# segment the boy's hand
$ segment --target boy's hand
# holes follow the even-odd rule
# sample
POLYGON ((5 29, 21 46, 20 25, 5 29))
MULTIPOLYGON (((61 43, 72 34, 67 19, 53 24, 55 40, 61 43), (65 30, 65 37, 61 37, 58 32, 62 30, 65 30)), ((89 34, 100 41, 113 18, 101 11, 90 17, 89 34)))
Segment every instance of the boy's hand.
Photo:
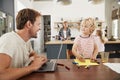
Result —
POLYGON ((78 59, 82 62, 86 62, 85 61, 84 57, 80 55, 80 56, 76 58, 78 59))
POLYGON ((89 59, 93 60, 96 60, 96 56, 93 56, 89 59))

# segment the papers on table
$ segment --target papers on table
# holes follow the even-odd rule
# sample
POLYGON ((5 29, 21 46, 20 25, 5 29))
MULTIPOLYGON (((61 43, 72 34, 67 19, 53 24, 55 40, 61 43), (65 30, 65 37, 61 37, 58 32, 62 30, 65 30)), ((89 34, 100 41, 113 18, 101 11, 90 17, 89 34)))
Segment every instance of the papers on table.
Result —
POLYGON ((114 71, 120 74, 120 63, 102 63, 106 66, 107 66, 114 71))
POLYGON ((90 59, 85 59, 85 62, 81 62, 80 60, 76 59, 74 59, 74 62, 78 63, 79 66, 83 66, 90 65, 99 65, 99 64, 95 62, 91 62, 90 59))

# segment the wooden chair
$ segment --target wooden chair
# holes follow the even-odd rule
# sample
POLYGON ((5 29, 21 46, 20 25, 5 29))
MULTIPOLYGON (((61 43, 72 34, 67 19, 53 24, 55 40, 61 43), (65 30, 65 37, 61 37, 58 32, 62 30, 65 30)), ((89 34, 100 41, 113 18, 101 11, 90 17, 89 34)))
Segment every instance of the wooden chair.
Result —
POLYGON ((66 55, 67 53, 67 59, 71 59, 71 57, 73 54, 72 55, 72 50, 67 49, 66 55))

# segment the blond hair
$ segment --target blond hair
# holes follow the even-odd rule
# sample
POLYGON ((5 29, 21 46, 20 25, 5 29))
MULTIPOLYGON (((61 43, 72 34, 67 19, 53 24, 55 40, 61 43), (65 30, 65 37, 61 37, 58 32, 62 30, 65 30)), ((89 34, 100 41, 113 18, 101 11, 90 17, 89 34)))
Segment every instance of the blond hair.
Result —
POLYGON ((92 18, 90 17, 85 19, 81 22, 81 26, 89 26, 90 28, 90 33, 92 34, 96 27, 95 22, 96 21, 92 18))

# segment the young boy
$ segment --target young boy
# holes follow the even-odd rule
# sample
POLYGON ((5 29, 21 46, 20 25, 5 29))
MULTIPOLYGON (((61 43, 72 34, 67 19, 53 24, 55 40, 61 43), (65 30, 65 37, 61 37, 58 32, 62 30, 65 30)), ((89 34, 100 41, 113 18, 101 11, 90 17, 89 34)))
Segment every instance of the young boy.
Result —
POLYGON ((81 61, 85 61, 84 58, 89 58, 93 60, 95 60, 98 53, 98 49, 96 44, 95 41, 94 36, 91 35, 92 33, 95 29, 95 23, 94 19, 90 18, 86 18, 88 19, 85 19, 82 21, 80 30, 81 34, 75 38, 74 43, 72 49, 73 55, 78 59, 81 61))

